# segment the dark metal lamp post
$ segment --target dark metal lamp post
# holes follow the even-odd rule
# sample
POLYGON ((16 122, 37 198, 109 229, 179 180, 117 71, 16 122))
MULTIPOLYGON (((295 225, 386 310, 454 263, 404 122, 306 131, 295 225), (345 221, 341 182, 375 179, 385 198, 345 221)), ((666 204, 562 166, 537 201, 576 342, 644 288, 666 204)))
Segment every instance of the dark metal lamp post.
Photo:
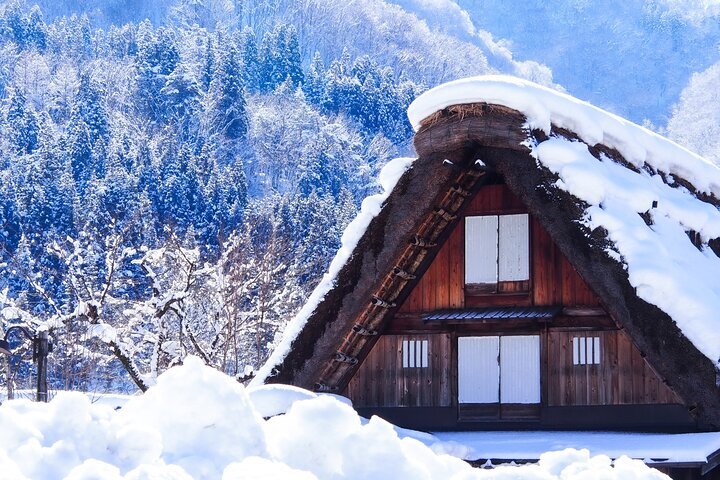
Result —
POLYGON ((47 331, 34 332, 26 327, 20 326, 11 326, 5 333, 4 338, 0 340, 0 354, 10 355, 11 351, 8 339, 11 332, 18 330, 22 332, 25 336, 33 342, 33 361, 37 363, 37 395, 36 400, 39 402, 48 402, 47 373, 47 362, 48 354, 52 349, 47 331))

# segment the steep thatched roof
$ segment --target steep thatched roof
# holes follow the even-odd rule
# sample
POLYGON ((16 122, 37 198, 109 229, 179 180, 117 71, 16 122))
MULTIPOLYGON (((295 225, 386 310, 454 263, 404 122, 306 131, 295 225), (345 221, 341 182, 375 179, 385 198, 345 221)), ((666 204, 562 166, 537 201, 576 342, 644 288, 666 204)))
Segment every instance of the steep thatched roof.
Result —
POLYGON ((715 232, 720 228, 720 170, 677 146, 637 126, 568 97, 530 84, 504 79, 481 79, 436 92, 414 104, 411 119, 418 130, 414 141, 418 157, 401 176, 384 203, 326 287, 295 324, 292 338, 286 339, 286 348, 273 357, 260 375, 262 379, 336 391, 346 386, 358 360, 368 353, 380 331, 426 269, 455 222, 455 214, 485 180, 484 171, 497 172, 545 228, 566 257, 597 294, 612 317, 630 334, 638 348, 689 407, 703 428, 720 429, 720 390, 717 385, 720 315, 715 308, 720 294, 717 284, 705 286, 681 270, 693 267, 698 278, 720 278, 720 250, 715 232), (638 189, 639 199, 628 197, 624 189, 638 189), (661 298, 669 291, 678 293, 675 299, 661 298), (675 272, 686 286, 673 284, 675 272), (625 208, 616 208, 622 199, 631 202, 625 208), (593 181, 603 193, 597 196, 593 181), (672 236, 679 231, 685 240, 672 236))

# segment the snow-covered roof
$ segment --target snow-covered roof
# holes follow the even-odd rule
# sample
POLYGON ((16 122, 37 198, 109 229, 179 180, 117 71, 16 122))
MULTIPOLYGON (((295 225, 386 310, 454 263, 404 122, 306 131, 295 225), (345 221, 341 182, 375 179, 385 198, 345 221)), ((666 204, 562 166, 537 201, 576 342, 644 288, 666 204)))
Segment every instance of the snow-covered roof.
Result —
POLYGON ((537 460, 544 452, 562 450, 567 448, 588 449, 591 455, 605 455, 614 459, 624 455, 655 465, 678 463, 691 463, 704 464, 711 455, 720 450, 720 432, 709 432, 680 434, 590 431, 458 431, 454 432, 434 432, 430 438, 421 438, 422 441, 438 452, 448 453, 469 460, 489 459, 510 461, 515 460, 537 460))
POLYGON ((289 321, 284 330, 282 337, 267 361, 259 370, 251 382, 252 385, 260 385, 285 358, 291 350, 292 344, 306 325, 308 319, 328 292, 336 285, 337 276, 341 269, 347 262, 372 219, 379 214, 383 204, 394 188, 399 179, 406 170, 410 168, 415 158, 396 158, 388 163, 381 171, 378 180, 383 192, 367 197, 362 202, 360 212, 346 228, 341 238, 341 246, 331 262, 329 268, 304 305, 295 317, 289 321))
POLYGON ((587 204, 582 222, 590 229, 604 228, 612 245, 607 252, 626 265, 630 282, 639 297, 665 311, 699 350, 715 363, 720 357, 720 259, 708 246, 708 241, 720 237, 720 211, 716 205, 700 199, 698 193, 720 199, 720 168, 677 144, 642 127, 573 97, 521 79, 503 76, 481 76, 448 83, 425 92, 410 105, 408 115, 413 126, 417 131, 425 119, 451 105, 482 103, 501 105, 519 111, 527 117, 526 128, 551 134, 551 127, 566 129, 577 135, 583 142, 557 136, 537 145, 528 144, 539 164, 559 176, 556 186, 587 204), (622 165, 601 154, 597 159, 588 148, 598 143, 618 151, 629 165, 622 165), (699 234, 702 245, 698 249, 689 238, 688 232, 699 234))
POLYGON ((553 125, 573 132, 589 145, 602 144, 621 152, 625 160, 638 168, 649 166, 656 170, 681 177, 691 182, 699 192, 711 194, 720 199, 720 169, 702 157, 643 127, 569 95, 523 79, 500 75, 486 75, 449 82, 428 90, 412 102, 408 109, 408 117, 415 131, 419 130, 421 122, 436 112, 452 105, 483 103, 502 105, 523 113, 527 118, 527 124, 530 129, 539 129, 549 134, 553 125))

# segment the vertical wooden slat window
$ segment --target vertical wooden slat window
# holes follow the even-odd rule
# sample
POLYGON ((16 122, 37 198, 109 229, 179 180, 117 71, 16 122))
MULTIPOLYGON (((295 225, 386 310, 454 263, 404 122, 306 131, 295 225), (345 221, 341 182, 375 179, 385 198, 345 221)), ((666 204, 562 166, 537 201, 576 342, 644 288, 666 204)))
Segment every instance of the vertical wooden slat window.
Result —
POLYGON ((420 352, 420 357, 419 366, 423 368, 429 367, 428 366, 428 342, 427 340, 423 340, 419 342, 421 347, 420 352))
POLYGON ((465 260, 465 284, 495 284, 497 280, 498 265, 497 261, 498 249, 498 216, 481 216, 477 217, 466 217, 465 260))
POLYGON ((527 214, 519 214, 515 215, 503 215, 499 217, 498 279, 500 282, 507 281, 524 281, 529 279, 529 219, 527 214))
POLYGON ((573 343, 572 347, 573 353, 573 365, 599 365, 601 362, 601 346, 599 337, 573 337, 573 343))
POLYGON ((410 354, 409 347, 410 341, 406 340, 402 340, 402 364, 403 368, 409 368, 410 364, 410 354))
POLYGON ((402 364, 403 368, 428 368, 428 340, 402 340, 402 364))
POLYGON ((596 364, 600 364, 600 337, 594 337, 593 340, 593 363, 596 364))
POLYGON ((573 365, 579 365, 580 363, 580 340, 582 340, 578 337, 573 337, 573 346, 572 350, 573 354, 573 365))

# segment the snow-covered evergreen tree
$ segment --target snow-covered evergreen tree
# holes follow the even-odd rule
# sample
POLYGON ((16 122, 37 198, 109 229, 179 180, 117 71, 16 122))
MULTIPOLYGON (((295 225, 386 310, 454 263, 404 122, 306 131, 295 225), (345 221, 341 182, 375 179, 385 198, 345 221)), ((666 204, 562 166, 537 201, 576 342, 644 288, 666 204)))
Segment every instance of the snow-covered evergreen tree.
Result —
POLYGON ((47 44, 47 31, 42 12, 38 6, 34 5, 29 14, 25 29, 25 40, 28 47, 34 48, 41 52, 45 51, 47 44))
POLYGON ((209 135, 219 134, 230 140, 236 140, 242 137, 247 132, 247 122, 245 110, 246 104, 243 89, 241 66, 236 50, 232 47, 221 54, 212 80, 209 89, 206 102, 206 114, 210 131, 209 135))
MULTIPOLYGON (((382 114, 364 102, 403 107, 408 99, 397 77, 349 48, 342 56, 308 42, 308 26, 294 21, 297 6, 287 10, 288 18, 269 23, 260 13, 234 10, 236 20, 204 25, 205 21, 155 24, 149 21, 98 29, 85 14, 58 16, 10 2, 0 12, 0 90, 6 94, 0 124, 6 135, 0 145, 0 243, 0 290, 8 287, 0 301, 21 314, 1 321, 49 325, 60 346, 51 361, 53 385, 68 389, 147 387, 155 375, 191 352, 229 373, 262 363, 283 327, 321 275, 337 247, 340 233, 364 196, 376 189, 373 176, 408 140, 397 129, 407 125, 404 112, 383 107, 382 114)), ((183 2, 186 7, 214 8, 210 3, 183 2)), ((21 382, 28 372, 25 366, 17 378, 21 382)))
POLYGON ((31 153, 37 148, 39 131, 39 127, 34 112, 30 109, 25 96, 22 91, 16 89, 10 98, 8 111, 6 116, 6 120, 8 127, 9 139, 14 150, 18 154, 27 154, 31 153))

